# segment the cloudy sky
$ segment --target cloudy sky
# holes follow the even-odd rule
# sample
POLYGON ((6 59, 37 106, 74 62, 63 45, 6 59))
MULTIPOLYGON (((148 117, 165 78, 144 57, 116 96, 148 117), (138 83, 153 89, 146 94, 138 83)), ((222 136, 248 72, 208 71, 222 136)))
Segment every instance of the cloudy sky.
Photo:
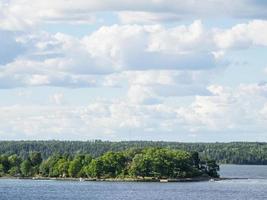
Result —
POLYGON ((0 140, 37 140, 41 139, 86 140, 96 139, 109 140, 160 140, 193 142, 228 141, 267 141, 267 1, 261 0, 117 0, 34 0, 0 0, 0 140))

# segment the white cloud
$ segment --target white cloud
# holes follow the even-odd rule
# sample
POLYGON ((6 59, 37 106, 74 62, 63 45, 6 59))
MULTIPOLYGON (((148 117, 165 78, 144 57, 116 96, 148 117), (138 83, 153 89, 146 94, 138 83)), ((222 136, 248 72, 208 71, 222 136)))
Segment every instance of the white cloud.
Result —
POLYGON ((89 11, 83 12, 78 12, 78 9, 83 9, 83 1, 77 2, 76 6, 71 5, 65 1, 59 0, 53 1, 49 0, 45 2, 37 1, 32 2, 28 0, 9 0, 0 2, 0 29, 11 30, 25 30, 36 26, 41 23, 65 23, 82 24, 80 23, 90 24, 95 23, 96 19, 93 13, 89 11))
POLYGON ((28 84, 33 86, 38 85, 36 86, 41 85, 46 85, 50 83, 50 82, 48 77, 44 75, 39 75, 37 74, 35 75, 36 74, 32 75, 28 81, 28 84))
POLYGON ((55 104, 58 105, 62 105, 64 102, 64 93, 56 93, 52 95, 49 97, 50 102, 55 104))
POLYGON ((81 39, 61 33, 51 34, 44 32, 31 33, 18 35, 15 39, 25 47, 25 53, 18 56, 15 60, 4 65, 0 70, 1 87, 37 86, 44 85, 74 87, 85 87, 103 85, 111 85, 107 81, 106 75, 114 73, 118 74, 127 71, 154 70, 177 70, 194 71, 212 69, 220 65, 220 60, 216 60, 211 50, 213 48, 206 36, 209 35, 204 29, 200 21, 196 21, 188 26, 179 26, 172 28, 167 28, 157 25, 146 26, 142 25, 115 25, 102 27, 91 34, 81 39), (100 83, 103 79, 106 82, 100 83))
POLYGON ((194 127, 194 130, 202 131, 205 130, 210 131, 225 132, 234 130, 238 134, 242 133, 247 131, 254 132, 262 131, 267 129, 266 122, 264 125, 263 121, 262 114, 266 100, 266 85, 259 85, 253 84, 245 85, 243 84, 236 88, 232 88, 220 86, 210 86, 209 89, 214 95, 208 96, 197 96, 194 102, 190 106, 186 107, 180 108, 178 112, 178 116, 183 119, 184 124, 190 127, 194 127))
POLYGON ((160 100, 158 99, 156 94, 150 88, 139 86, 141 85, 133 85, 129 87, 128 94, 129 102, 136 104, 156 104, 160 102, 160 100))
POLYGON ((161 1, 150 0, 146 1, 138 0, 120 0, 116 1, 104 0, 100 1, 94 0, 89 1, 83 0, 70 1, 58 0, 35 1, 23 0, 6 0, 0 2, 0 27, 6 29, 18 30, 33 26, 40 23, 73 23, 77 24, 82 23, 92 23, 96 21, 94 14, 100 12, 117 12, 124 11, 124 14, 120 15, 123 21, 134 21, 131 12, 137 12, 135 21, 152 21, 168 19, 172 20, 175 18, 189 18, 193 19, 197 18, 218 17, 223 17, 228 16, 239 18, 266 18, 266 2, 255 0, 237 0, 233 1, 227 0, 199 1, 185 1, 179 0, 165 1, 159 0, 161 1), (139 16, 143 16, 143 19, 139 16))
POLYGON ((127 77, 129 87, 128 96, 132 102, 141 103, 153 104, 162 101, 161 98, 182 96, 207 95, 211 95, 210 91, 206 88, 209 83, 208 77, 211 77, 214 72, 210 71, 206 72, 200 71, 183 71, 161 70, 152 70, 148 71, 137 71, 133 72, 129 71, 122 74, 126 79, 127 77))
POLYGON ((120 11, 122 12, 118 12, 118 16, 121 22, 121 23, 126 24, 137 24, 135 23, 142 24, 151 24, 161 22, 177 21, 181 19, 181 16, 177 14, 171 13, 159 13, 151 12, 133 11, 120 11))
POLYGON ((128 82, 129 98, 138 103, 136 95, 143 96, 139 102, 161 102, 161 97, 176 96, 211 95, 206 87, 209 83, 210 77, 217 73, 216 69, 225 65, 224 52, 243 42, 250 41, 251 45, 265 45, 265 37, 261 34, 265 31, 266 22, 257 20, 233 28, 228 30, 206 29, 199 19, 187 26, 183 25, 168 28, 160 25, 120 25, 104 26, 85 37, 79 38, 60 33, 50 34, 45 32, 23 33, 16 35, 13 40, 25 47, 23 54, 14 56, 14 61, 1 66, 0 71, 0 88, 7 88, 34 86, 53 86, 78 88, 83 87, 96 87, 100 86, 109 87, 124 87, 128 82), (231 35, 230 40, 226 35, 231 35))
MULTIPOLYGON (((183 141, 190 141, 192 130, 196 139, 203 136, 202 132, 213 133, 219 137, 229 132, 235 133, 227 139, 236 138, 241 139, 248 132, 257 134, 267 130, 266 121, 266 103, 265 86, 250 84, 232 88, 213 85, 208 88, 213 96, 197 96, 192 103, 188 102, 188 105, 168 104, 164 102, 153 104, 136 104, 136 102, 130 102, 128 98, 111 101, 97 101, 86 106, 68 106, 63 104, 44 106, 39 105, 19 106, 21 105, 0 107, 0 119, 2 123, 0 124, 1 138, 6 139, 52 139, 82 139, 86 140, 95 138, 115 140, 144 138, 157 140, 163 138, 173 140, 178 138, 183 141), (256 92, 244 92, 248 90, 256 92)), ((59 98, 61 102, 62 94, 57 94, 59 98)))
MULTIPOLYGON (((0 126, 0 130, 8 131, 8 135, 5 133, 1 134, 1 138, 12 138, 12 136, 16 134, 16 138, 47 139, 55 138, 58 139, 86 139, 99 138, 112 139, 127 138, 127 133, 131 130, 136 133, 141 130, 144 130, 153 127, 153 128, 166 129, 160 124, 156 124, 158 121, 154 119, 148 119, 152 116, 148 112, 154 107, 133 106, 123 103, 100 104, 100 102, 83 107, 70 107, 62 106, 58 107, 46 106, 29 106, 25 107, 19 106, 1 107, 0 118, 3 122, 0 126), (19 131, 21 134, 17 135, 19 131)), ((141 136, 135 135, 136 139, 141 136)), ((157 112, 156 110, 152 112, 157 112)))
POLYGON ((116 71, 121 70, 134 70, 157 69, 194 69, 213 68, 216 64, 215 58, 211 52, 203 50, 205 45, 200 45, 201 43, 208 45, 205 40, 203 41, 204 36, 201 23, 200 21, 197 21, 188 27, 184 26, 180 26, 173 28, 166 28, 155 25, 150 26, 132 25, 122 25, 124 26, 115 25, 101 28, 89 36, 83 39, 83 43, 86 45, 87 49, 93 57, 100 57, 112 65, 116 71))
MULTIPOLYGON (((1 97, 6 99, 0 104, 0 138, 13 139, 90 139, 94 138, 109 139, 132 139, 149 139, 179 139, 198 138, 200 133, 226 133, 259 132, 266 131, 267 95, 267 87, 265 82, 258 84, 241 84, 237 87, 227 87, 227 77, 219 77, 229 62, 227 58, 235 60, 239 57, 231 53, 250 48, 266 49, 267 45, 267 3, 259 0, 215 0, 211 1, 149 0, 98 1, 94 0, 87 1, 83 0, 70 1, 60 0, 32 1, 26 0, 0 0, 0 89, 24 87, 23 91, 33 90, 31 94, 18 93, 19 89, 1 91, 1 97), (90 96, 89 104, 86 99, 78 100, 79 96, 71 97, 69 104, 70 95, 58 91, 55 87, 62 87, 59 91, 68 91, 72 88, 81 88, 74 91, 87 90, 82 96, 90 96), (222 20, 224 27, 241 19, 249 21, 226 28, 206 28, 203 24, 212 25, 222 20), (40 88, 48 95, 42 100, 33 92, 40 88), (101 90, 107 98, 114 94, 113 100, 102 100, 101 90), (80 32, 91 31, 88 35, 76 36, 76 30, 80 32), (9 103, 13 90, 16 95, 9 103), (215 83, 226 82, 225 85, 212 85, 215 83), (79 25, 97 23, 93 26, 79 25), (12 106, 12 102, 17 102, 18 105, 12 106), (66 34, 70 31, 74 36, 66 34), (59 33, 53 33, 56 28, 59 33), (28 97, 21 100, 24 95, 28 97)), ((249 58, 253 60, 253 55, 249 58)))
POLYGON ((267 46, 267 21, 263 20, 255 20, 251 21, 246 24, 240 24, 236 25, 230 29, 228 30, 224 30, 220 31, 216 34, 215 35, 215 41, 218 46, 223 49, 232 48, 237 48, 242 49, 247 48, 253 46, 267 46))

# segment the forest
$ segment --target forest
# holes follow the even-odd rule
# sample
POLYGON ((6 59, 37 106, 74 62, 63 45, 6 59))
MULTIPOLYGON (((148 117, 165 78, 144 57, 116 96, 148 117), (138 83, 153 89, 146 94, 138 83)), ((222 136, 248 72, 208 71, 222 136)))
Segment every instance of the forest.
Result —
POLYGON ((28 157, 30 152, 40 152, 45 160, 50 156, 56 153, 61 155, 65 154, 73 156, 77 154, 89 154, 93 157, 97 157, 103 155, 105 152, 112 151, 116 152, 126 150, 131 148, 136 149, 140 149, 150 147, 156 147, 182 150, 192 152, 199 152, 200 158, 207 158, 216 160, 218 163, 231 164, 267 164, 267 143, 247 142, 216 143, 188 143, 153 141, 131 141, 113 142, 97 140, 91 141, 52 141, 0 141, 0 155, 4 154, 8 156, 15 154, 24 159, 24 158, 28 157))
POLYGON ((30 152, 26 158, 22 158, 15 154, 9 156, 5 155, 0 155, 0 176, 27 177, 55 177, 66 178, 68 177, 77 178, 81 177, 86 178, 122 178, 138 178, 145 179, 145 177, 157 179, 166 178, 166 179, 173 178, 213 177, 219 177, 219 165, 213 160, 207 159, 201 160, 197 152, 188 152, 180 150, 175 150, 164 148, 145 148, 143 149, 131 149, 117 152, 109 151, 98 157, 93 158, 90 154, 77 154, 73 156, 68 154, 61 155, 59 154, 54 154, 45 159, 42 158, 42 154, 39 152, 30 152))

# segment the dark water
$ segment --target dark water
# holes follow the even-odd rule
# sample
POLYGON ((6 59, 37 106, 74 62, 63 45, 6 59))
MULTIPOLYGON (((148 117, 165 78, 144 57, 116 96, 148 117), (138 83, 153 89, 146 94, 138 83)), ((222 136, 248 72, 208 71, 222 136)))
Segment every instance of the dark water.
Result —
POLYGON ((231 180, 215 182, 181 183, 125 183, 93 182, 75 182, 53 181, 12 180, 0 180, 0 200, 53 200, 57 199, 76 200, 131 200, 176 200, 180 199, 191 200, 204 200, 208 199, 215 200, 260 200, 267 199, 267 166, 242 166, 230 165, 221 167, 221 175, 224 177, 246 177, 252 179, 244 180, 231 180))

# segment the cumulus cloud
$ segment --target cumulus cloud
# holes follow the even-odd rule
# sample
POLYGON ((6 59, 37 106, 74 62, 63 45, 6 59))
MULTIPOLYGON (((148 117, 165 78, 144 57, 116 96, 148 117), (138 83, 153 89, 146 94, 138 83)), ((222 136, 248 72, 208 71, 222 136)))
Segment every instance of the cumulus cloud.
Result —
POLYGON ((88 51, 95 57, 103 57, 113 65, 115 70, 134 70, 157 69, 191 69, 212 68, 216 66, 216 61, 212 52, 195 49, 200 43, 206 43, 202 39, 205 35, 200 21, 196 21, 191 26, 180 26, 168 29, 160 26, 122 25, 124 26, 115 25, 108 27, 103 27, 98 30, 89 36, 84 38, 83 42, 86 46, 88 51))
POLYGON ((177 21, 181 19, 181 16, 177 14, 171 13, 159 13, 151 12, 133 11, 120 11, 122 12, 118 12, 118 16, 121 23, 126 24, 137 24, 135 23, 142 24, 150 24, 162 22, 168 22, 177 21))
POLYGON ((183 70, 187 71, 209 70, 224 64, 218 59, 217 59, 211 50, 213 47, 212 40, 206 38, 210 31, 205 31, 201 21, 197 20, 188 26, 181 25, 173 28, 168 28, 158 25, 115 25, 102 27, 91 34, 82 38, 78 38, 61 33, 51 34, 44 32, 17 35, 16 40, 26 48, 25 53, 20 55, 12 62, 6 63, 0 70, 1 87, 35 86, 39 86, 43 85, 48 86, 85 87, 104 85, 108 86, 107 81, 100 83, 103 80, 107 80, 107 74, 117 74, 127 71, 166 70, 183 70))
POLYGON ((148 71, 129 71, 123 73, 123 77, 127 78, 129 87, 128 93, 128 97, 131 102, 149 104, 157 104, 163 101, 162 97, 163 98, 171 97, 188 96, 201 95, 199 96, 207 95, 211 95, 211 92, 207 88, 207 84, 209 84, 208 77, 211 77, 214 72, 209 71, 208 73, 201 71, 182 71, 160 70, 150 70, 148 71))
MULTIPOLYGON (((62 104, 58 105, 32 105, 24 106, 20 105, 0 107, 0 120, 3 122, 0 124, 1 138, 8 139, 29 139, 77 139, 77 138, 86 140, 94 138, 115 140, 128 139, 138 139, 143 138, 156 140, 161 138, 172 140, 179 139, 183 141, 190 141, 193 132, 195 138, 202 137, 202 132, 210 132, 223 134, 229 132, 235 132, 241 139, 248 132, 255 133, 255 139, 257 134, 267 130, 266 121, 266 86, 259 84, 247 84, 232 88, 218 85, 212 85, 208 88, 212 94, 211 96, 196 96, 191 104, 189 101, 186 105, 173 104, 169 104, 165 102, 160 102, 152 104, 136 104, 136 102, 130 102, 127 98, 123 99, 117 99, 113 101, 96 101, 84 106, 70 106, 62 104)), ((61 101, 62 95, 58 93, 53 96, 61 101)))
POLYGON ((220 31, 216 34, 214 38, 217 45, 222 49, 226 49, 230 48, 237 49, 242 49, 247 48, 253 46, 267 46, 267 21, 263 20, 255 20, 251 21, 246 24, 240 24, 236 25, 230 29, 228 30, 224 30, 220 31))
MULTIPOLYGON (((265 30, 267 26, 266 21, 260 20, 252 21, 246 24, 242 24, 234 26, 230 29, 206 29, 199 19, 187 26, 181 25, 170 27, 165 27, 161 25, 118 25, 104 26, 84 37, 80 38, 61 33, 52 34, 44 32, 22 33, 14 35, 5 33, 3 39, 3 49, 0 53, 2 54, 0 73, 0 88, 6 88, 30 86, 90 87, 105 86, 118 86, 119 81, 114 81, 114 76, 121 74, 127 71, 150 71, 154 70, 158 71, 167 70, 170 74, 183 71, 183 75, 177 77, 177 79, 184 80, 187 74, 201 71, 211 73, 215 70, 228 64, 228 61, 224 59, 224 53, 232 49, 248 48, 254 46, 266 46, 265 30), (23 46, 23 52, 20 51, 23 46)), ((193 87, 180 84, 159 85, 153 88, 153 93, 159 94, 159 91, 164 91, 164 95, 172 95, 176 93, 172 91, 183 91, 183 95, 203 94, 208 95, 209 93, 205 87, 207 83, 196 82, 193 87)), ((118 76, 117 80, 122 79, 118 76)))
POLYGON ((117 139, 121 137, 127 138, 128 131, 132 129, 134 133, 145 129, 161 127, 161 125, 156 125, 156 120, 148 119, 151 108, 146 108, 135 106, 130 106, 124 103, 112 103, 108 105, 99 103, 95 103, 82 107, 67 107, 63 106, 57 107, 37 106, 19 107, 21 106, 2 107, 0 108, 1 112, 0 117, 3 121, 0 126, 1 131, 2 130, 8 131, 9 135, 1 134, 1 138, 10 138, 14 134, 21 133, 21 135, 16 138, 47 139, 55 138, 58 139, 87 139, 94 138, 117 139))
MULTIPOLYGON (((45 102, 30 102, 26 105, 20 105, 20 100, 15 100, 19 105, 12 105, 7 101, 7 106, 0 106, 0 138, 13 139, 89 139, 93 138, 108 139, 132 139, 149 139, 188 139, 193 135, 197 137, 201 133, 216 133, 254 131, 266 131, 266 107, 267 88, 264 80, 259 84, 242 84, 227 88, 227 77, 218 78, 223 70, 233 66, 230 59, 236 56, 230 53, 255 48, 266 49, 267 41, 266 2, 258 0, 216 0, 212 1, 150 0, 146 1, 136 0, 113 1, 107 0, 98 1, 92 0, 88 1, 82 0, 73 1, 57 0, 36 1, 22 0, 0 0, 0 89, 13 89, 0 91, 9 98, 13 90, 16 94, 16 98, 22 98, 14 88, 23 87, 25 91, 41 89, 54 91, 48 93, 45 102), (64 92, 71 91, 67 88, 81 88, 76 91, 87 91, 82 96, 90 95, 90 101, 83 100, 83 106, 79 106, 78 97, 72 97, 71 102, 77 106, 72 106, 64 92), (214 23, 223 20, 223 26, 214 28, 214 23), (116 93, 111 99, 102 98, 101 91, 108 97, 116 93), (227 27, 231 22, 242 21, 242 23, 227 27), (78 31, 80 36, 76 35, 71 27, 78 31), (226 82, 224 85, 215 85, 222 82, 226 82), (85 34, 85 28, 89 33, 85 34), (208 28, 203 25, 208 24, 208 28)), ((35 96, 34 92, 27 96, 27 101, 35 96)))
POLYGON ((128 92, 128 96, 129 102, 136 104, 157 104, 161 101, 157 98, 157 96, 150 88, 139 86, 141 85, 132 85, 131 87, 130 85, 128 92))
MULTIPOLYGON (((87 87, 103 85, 113 85, 108 80, 107 74, 119 74, 125 71, 162 70, 191 71, 209 70, 216 69, 216 67, 225 65, 223 58, 223 52, 228 49, 240 47, 248 47, 254 45, 265 45, 265 30, 267 26, 265 21, 256 20, 245 24, 237 25, 230 29, 226 30, 206 30, 202 25, 201 21, 197 20, 187 27, 183 25, 170 28, 166 28, 159 25, 121 25, 105 26, 97 30, 91 34, 80 39, 62 33, 50 34, 43 32, 31 34, 11 35, 6 32, 2 38, 3 42, 2 49, 2 67, 0 70, 1 87, 35 86, 46 85, 74 87, 87 87), (23 54, 19 54, 23 45, 24 50, 23 54)), ((185 92, 193 94, 195 90, 202 94, 205 90, 202 86, 198 89, 169 85, 169 89, 165 88, 165 92, 181 90, 183 87, 185 92)), ((183 75, 177 78, 182 79, 183 75)))
POLYGON ((113 1, 105 0, 99 1, 93 0, 89 1, 83 0, 78 0, 74 2, 61 0, 48 0, 44 2, 40 1, 18 0, 7 0, 0 2, 0 27, 9 30, 20 30, 42 23, 92 23, 96 21, 95 13, 100 12, 118 12, 121 19, 125 22, 134 21, 139 22, 169 20, 190 18, 221 17, 229 16, 237 18, 266 18, 266 3, 262 1, 252 0, 238 0, 234 1, 226 0, 200 1, 184 1, 180 0, 164 1, 160 0, 160 1, 149 0, 145 2, 141 0, 123 0, 113 1), (133 19, 132 12, 136 12, 136 19, 133 19))
POLYGON ((95 23, 96 19, 93 13, 89 11, 83 12, 77 11, 83 8, 83 1, 77 2, 74 4, 71 3, 71 5, 64 1, 59 0, 53 1, 48 1, 44 2, 36 1, 32 2, 27 0, 8 0, 6 1, 0 1, 0 29, 9 30, 25 30, 31 28, 43 23, 65 23, 82 24, 80 23, 90 24, 95 23))
POLYGON ((198 130, 211 130, 221 132, 225 132, 233 130, 240 133, 248 131, 256 133, 259 129, 261 131, 267 128, 264 123, 262 116, 262 114, 266 100, 266 86, 257 84, 250 84, 246 85, 241 85, 235 88, 226 87, 213 85, 209 87, 209 89, 213 95, 207 96, 197 96, 194 101, 190 106, 186 107, 180 108, 178 112, 178 116, 182 118, 184 123, 189 127, 194 127, 194 131, 198 130))

